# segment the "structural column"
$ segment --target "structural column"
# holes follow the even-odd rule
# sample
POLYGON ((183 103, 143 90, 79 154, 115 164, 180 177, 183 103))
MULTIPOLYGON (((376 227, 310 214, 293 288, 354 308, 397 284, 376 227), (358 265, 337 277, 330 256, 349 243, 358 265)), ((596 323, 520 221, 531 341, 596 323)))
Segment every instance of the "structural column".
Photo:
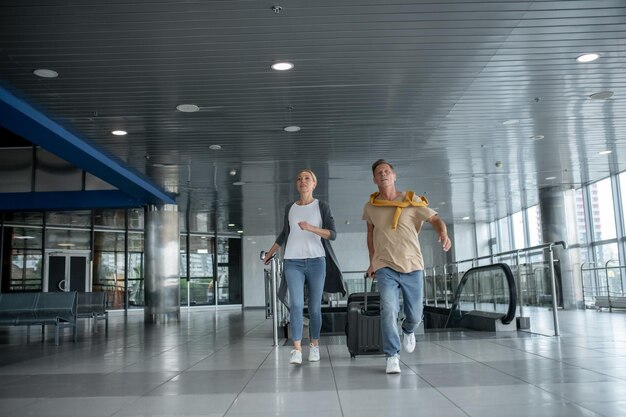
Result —
MULTIPOLYGON (((573 190, 564 190, 558 186, 539 189, 539 204, 541 216, 543 240, 545 243, 563 241, 569 243, 575 241, 575 230, 568 231, 567 224, 570 217, 572 226, 576 224, 575 217, 575 194, 573 190)), ((564 309, 578 308, 580 285, 576 285, 572 268, 572 262, 569 249, 564 249, 560 246, 554 246, 554 259, 559 261, 561 276, 560 284, 556 283, 560 288, 564 309)))
POLYGON ((179 219, 176 205, 164 205, 146 207, 145 224, 145 241, 144 245, 145 263, 145 274, 144 278, 145 300, 144 316, 145 322, 156 323, 162 323, 172 321, 178 321, 180 317, 180 282, 179 259, 180 254, 179 227, 179 219))

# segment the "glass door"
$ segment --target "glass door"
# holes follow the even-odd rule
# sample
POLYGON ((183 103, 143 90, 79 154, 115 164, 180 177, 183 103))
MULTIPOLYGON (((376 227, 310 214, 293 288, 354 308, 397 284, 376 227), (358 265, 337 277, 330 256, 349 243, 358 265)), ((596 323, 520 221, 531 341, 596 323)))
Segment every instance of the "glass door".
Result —
POLYGON ((81 252, 55 252, 46 253, 46 265, 47 265, 43 288, 43 292, 66 291, 91 292, 91 283, 89 269, 89 253, 81 252))

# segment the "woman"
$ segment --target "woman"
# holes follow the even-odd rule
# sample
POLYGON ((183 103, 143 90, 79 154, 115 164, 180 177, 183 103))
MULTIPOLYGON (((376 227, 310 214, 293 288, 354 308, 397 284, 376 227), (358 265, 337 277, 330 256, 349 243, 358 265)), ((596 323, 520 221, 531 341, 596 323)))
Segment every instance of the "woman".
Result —
POLYGON ((283 271, 288 289, 290 304, 290 327, 293 343, 293 349, 290 356, 290 364, 302 364, 302 349, 301 344, 303 329, 304 285, 308 285, 308 301, 310 346, 308 360, 312 362, 320 361, 319 344, 321 325, 321 305, 323 292, 340 292, 345 295, 345 288, 335 255, 328 241, 336 239, 335 225, 328 203, 313 198, 313 192, 317 184, 317 179, 312 170, 301 170, 296 177, 296 186, 301 198, 286 205, 283 230, 265 256, 265 264, 269 263, 271 258, 281 246, 285 245, 283 271))

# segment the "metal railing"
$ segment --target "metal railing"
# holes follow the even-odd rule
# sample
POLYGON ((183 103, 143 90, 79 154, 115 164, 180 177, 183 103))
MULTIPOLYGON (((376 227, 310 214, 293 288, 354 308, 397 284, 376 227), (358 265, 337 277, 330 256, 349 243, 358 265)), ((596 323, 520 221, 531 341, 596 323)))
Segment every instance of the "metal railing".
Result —
MULTIPOLYGON (((271 298, 266 301, 266 307, 268 312, 271 311, 273 338, 273 346, 277 347, 278 345, 279 318, 278 307, 278 300, 277 296, 278 290, 278 284, 279 267, 280 263, 276 254, 270 260, 269 289, 265 294, 271 298), (267 305, 269 300, 269 306, 267 305)), ((265 260, 266 251, 261 251, 260 255, 260 259, 265 260)))
POLYGON ((609 264, 617 261, 613 259, 609 259, 603 266, 585 268, 585 265, 595 265, 595 262, 583 262, 580 267, 581 283, 583 303, 586 307, 586 296, 589 295, 594 299, 594 306, 598 307, 598 304, 595 299, 606 295, 609 312, 612 312, 613 305, 612 301, 612 297, 624 297, 623 275, 620 273, 619 287, 620 291, 611 291, 611 280, 609 270, 617 269, 618 270, 626 268, 626 265, 614 265, 610 266, 609 264), (584 273, 589 271, 594 271, 594 279, 590 286, 585 286, 585 277, 584 273), (598 271, 604 271, 605 285, 601 285, 598 275, 598 271), (584 288, 588 288, 587 294, 584 288))
POLYGON ((518 249, 485 256, 471 258, 429 268, 432 272, 432 277, 425 277, 425 294, 428 294, 428 290, 432 291, 434 305, 437 306, 438 302, 437 292, 438 278, 440 278, 443 282, 440 288, 444 288, 444 299, 447 307, 448 299, 448 283, 453 284, 453 278, 457 278, 456 286, 464 273, 459 272, 459 265, 467 263, 471 263, 471 267, 478 266, 479 261, 488 259, 493 263, 496 258, 501 258, 507 256, 514 256, 516 268, 516 286, 518 290, 519 309, 519 316, 524 318, 524 313, 523 309, 524 299, 522 288, 521 268, 522 264, 520 260, 522 254, 529 255, 540 251, 547 250, 548 254, 548 262, 550 275, 551 301, 555 336, 559 336, 560 332, 558 318, 557 286, 554 265, 554 257, 553 248, 560 245, 564 249, 568 248, 567 243, 563 241, 551 242, 526 248, 518 249), (444 275, 437 275, 438 268, 444 271, 444 275), (432 288, 427 287, 427 280, 432 282, 432 288))

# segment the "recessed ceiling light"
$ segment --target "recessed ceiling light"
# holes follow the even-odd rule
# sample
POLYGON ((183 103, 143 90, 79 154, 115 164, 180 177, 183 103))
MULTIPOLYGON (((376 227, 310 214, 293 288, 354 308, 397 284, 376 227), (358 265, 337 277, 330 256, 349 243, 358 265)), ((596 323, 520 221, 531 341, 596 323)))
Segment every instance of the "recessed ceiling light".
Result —
POLYGON ((615 94, 611 91, 604 91, 596 93, 595 93, 589 96, 591 100, 605 100, 610 98, 615 94))
POLYGON ((612 153, 612 151, 610 150, 606 150, 598 152, 599 155, 604 155, 612 153))
POLYGON ((544 178, 549 181, 556 179, 556 177, 554 176, 551 176, 544 178))
POLYGON ((56 71, 48 69, 36 69, 32 72, 36 75, 43 78, 54 78, 58 77, 58 73, 56 71))
POLYGON ((235 227, 235 224, 234 223, 230 223, 229 222, 228 227, 235 227))
POLYGON ((186 112, 190 113, 192 112, 196 112, 200 110, 199 106, 198 106, 194 104, 181 104, 177 106, 176 105, 176 109, 181 112, 186 112))
POLYGON ((465 220, 469 220, 471 218, 468 216, 466 216, 461 219, 465 220))
POLYGON ((239 234, 243 234, 243 230, 238 230, 237 233, 239 234))
POLYGON ((518 119, 510 119, 502 122, 503 125, 512 125, 517 124, 521 121, 518 119))
POLYGON ((236 181, 238 182, 233 182, 233 185, 237 186, 241 186, 247 184, 243 181, 236 181))
POLYGON ((58 243, 57 246, 66 247, 73 247, 76 245, 72 243, 58 243))
POLYGON ((127 131, 121 130, 115 130, 111 132, 114 135, 118 136, 122 136, 127 135, 127 131))
POLYGON ((285 71, 293 69, 294 67, 293 63, 289 62, 277 62, 273 64, 272 63, 271 67, 273 70, 280 71, 285 71))
POLYGON ((34 237, 32 236, 20 236, 16 235, 16 236, 12 237, 17 240, 27 240, 34 239, 34 237))
POLYGON ((212 144, 214 145, 210 145, 209 148, 211 150, 220 150, 222 149, 221 145, 217 144, 212 144))
POLYGON ((293 125, 291 126, 287 126, 283 128, 284 131, 289 132, 297 132, 301 130, 302 129, 298 126, 293 125))
POLYGON ((535 140, 540 140, 544 139, 545 136, 543 135, 541 135, 537 134, 539 135, 534 135, 530 136, 530 139, 535 140))
POLYGON ((587 63, 592 62, 599 58, 599 55, 595 53, 587 53, 589 54, 584 54, 577 57, 576 61, 580 63, 587 63))

